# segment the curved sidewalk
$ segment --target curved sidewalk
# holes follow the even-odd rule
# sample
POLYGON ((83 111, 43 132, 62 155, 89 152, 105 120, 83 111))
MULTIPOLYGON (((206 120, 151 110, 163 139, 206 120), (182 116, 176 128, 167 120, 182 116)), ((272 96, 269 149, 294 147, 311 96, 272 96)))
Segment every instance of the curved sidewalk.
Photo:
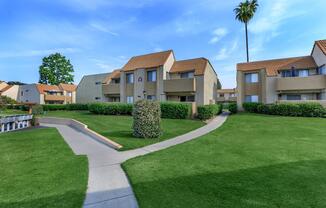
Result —
POLYGON ((207 125, 186 134, 158 143, 137 149, 121 152, 119 152, 112 148, 96 140, 90 136, 68 125, 50 124, 50 119, 46 123, 42 123, 42 126, 52 127, 57 128, 60 133, 76 155, 87 155, 89 163, 89 171, 88 186, 84 207, 87 208, 93 207, 100 208, 104 207, 121 208, 137 208, 138 205, 130 184, 126 175, 122 169, 120 164, 129 159, 157 151, 195 139, 216 129, 222 125, 227 118, 228 114, 224 113, 210 121, 207 125))

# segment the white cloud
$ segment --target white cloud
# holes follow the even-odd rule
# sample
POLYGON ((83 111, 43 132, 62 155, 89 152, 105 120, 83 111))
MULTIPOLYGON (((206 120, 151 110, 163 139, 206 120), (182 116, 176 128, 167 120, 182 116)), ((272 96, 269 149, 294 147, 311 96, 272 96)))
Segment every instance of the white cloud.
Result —
POLYGON ((98 30, 98 31, 110 34, 114 36, 119 36, 119 34, 108 29, 108 28, 101 24, 97 22, 94 22, 90 23, 90 26, 94 29, 98 30))
POLYGON ((226 46, 221 49, 220 50, 216 56, 215 56, 214 60, 221 61, 226 59, 230 57, 234 51, 238 48, 238 40, 234 40, 231 44, 231 45, 226 46))
POLYGON ((44 56, 52 54, 57 52, 59 53, 66 54, 80 52, 80 49, 74 48, 52 48, 54 49, 36 50, 17 51, 1 52, 0 53, 0 58, 6 58, 25 57, 29 57, 40 56, 44 56))
POLYGON ((224 37, 228 34, 228 30, 225 28, 218 28, 213 31, 213 36, 210 40, 209 42, 210 44, 214 44, 218 42, 224 37))

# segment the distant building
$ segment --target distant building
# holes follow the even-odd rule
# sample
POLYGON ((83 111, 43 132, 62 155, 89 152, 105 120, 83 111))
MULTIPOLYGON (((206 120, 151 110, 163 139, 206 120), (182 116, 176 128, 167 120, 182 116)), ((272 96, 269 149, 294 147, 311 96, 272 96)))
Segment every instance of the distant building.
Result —
POLYGON ((19 87, 21 86, 17 85, 10 85, 5 82, 1 81, 0 82, 0 95, 2 96, 6 96, 12 99, 17 101, 18 99, 18 95, 19 87))
POLYGON ((285 102, 289 103, 308 102, 318 102, 325 106, 326 106, 326 40, 315 41, 311 54, 312 55, 299 57, 268 60, 237 64, 237 90, 238 94, 237 103, 240 110, 243 102, 260 102, 269 104, 272 103, 280 103, 285 102))
POLYGON ((75 103, 76 101, 76 85, 70 84, 59 84, 58 86, 54 85, 36 84, 28 84, 26 85, 21 85, 19 88, 19 93, 18 97, 19 97, 18 101, 20 102, 24 102, 42 104, 64 104, 75 103))
POLYGON ((109 99, 104 96, 102 89, 102 85, 105 81, 109 77, 110 73, 103 73, 101 74, 87 75, 83 77, 77 87, 77 91, 76 100, 77 103, 83 103, 102 102, 107 102, 108 100, 109 99))
POLYGON ((223 103, 224 102, 236 102, 237 100, 236 89, 218 89, 217 92, 217 102, 223 103))

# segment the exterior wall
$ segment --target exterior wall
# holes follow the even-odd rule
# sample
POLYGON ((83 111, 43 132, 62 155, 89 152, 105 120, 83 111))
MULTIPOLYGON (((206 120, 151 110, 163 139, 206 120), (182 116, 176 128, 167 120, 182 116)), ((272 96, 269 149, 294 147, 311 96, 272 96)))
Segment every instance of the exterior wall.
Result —
POLYGON ((277 83, 277 77, 266 77, 266 96, 265 103, 270 104, 275 103, 278 99, 278 95, 276 91, 277 83))
POLYGON ((125 72, 122 71, 120 74, 120 102, 126 103, 124 102, 128 101, 126 99, 127 94, 126 96, 126 77, 125 72))
POLYGON ((325 55, 317 45, 316 44, 312 53, 312 55, 317 65, 317 66, 321 66, 325 64, 326 64, 326 57, 325 55))
POLYGON ((197 104, 198 105, 205 105, 205 98, 204 93, 205 89, 204 88, 204 76, 195 76, 196 89, 195 96, 195 101, 197 104))
POLYGON ((146 83, 145 76, 145 69, 139 69, 134 71, 134 83, 133 90, 134 102, 135 102, 139 100, 144 99, 145 81, 146 83))
POLYGON ((103 74, 99 74, 84 76, 80 82, 77 88, 76 93, 76 102, 79 103, 101 102, 106 102, 107 100, 102 91, 102 83, 104 80, 109 74, 110 73, 107 73, 103 74), (96 85, 96 82, 100 82, 100 84, 96 85), (97 100, 96 101, 96 97, 101 98, 97 100))
MULTIPOLYGON (((210 64, 207 64, 204 76, 203 90, 204 90, 203 92, 199 92, 199 93, 203 93, 204 97, 203 103, 204 105, 216 103, 217 93, 217 83, 218 81, 217 76, 214 70, 211 66, 210 64)), ((196 81, 196 86, 198 86, 198 84, 196 81)), ((199 105, 202 103, 198 103, 199 105)), ((200 88, 201 90, 201 87, 200 88)))
POLYGON ((1 94, 1 95, 9 97, 17 101, 18 101, 19 85, 15 85, 13 86, 1 94))
POLYGON ((9 85, 5 82, 0 82, 0 90, 8 86, 9 85))
POLYGON ((44 104, 44 95, 43 98, 37 89, 36 84, 30 84, 28 85, 21 85, 19 88, 19 92, 18 97, 19 97, 18 101, 21 102, 26 102, 40 104, 44 104))
POLYGON ((157 99, 159 99, 161 101, 166 101, 166 96, 164 92, 164 80, 169 79, 169 75, 168 73, 172 67, 175 61, 175 57, 174 57, 173 53, 171 53, 164 65, 158 69, 157 78, 157 95, 156 93, 157 99))

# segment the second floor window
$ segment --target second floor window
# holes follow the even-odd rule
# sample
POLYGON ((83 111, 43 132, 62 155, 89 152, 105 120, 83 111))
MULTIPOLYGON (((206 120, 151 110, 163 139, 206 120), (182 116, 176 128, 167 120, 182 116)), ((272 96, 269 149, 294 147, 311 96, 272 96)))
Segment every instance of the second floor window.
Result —
POLYGON ((326 65, 324 65, 320 67, 318 71, 319 71, 319 74, 323 74, 326 75, 326 65))
POLYGON ((117 84, 121 83, 120 82, 120 79, 112 79, 112 83, 117 84))
POLYGON ((185 72, 180 74, 180 78, 193 78, 194 76, 194 72, 185 72))
POLYGON ((245 102, 251 102, 258 103, 259 99, 258 95, 248 95, 246 96, 245 97, 245 102))
POLYGON ((152 70, 154 71, 147 71, 147 81, 150 82, 156 82, 156 73, 157 75, 156 70, 152 70))
POLYGON ((258 81, 258 73, 251 73, 249 74, 245 74, 245 82, 248 83, 257 83, 258 81))
POLYGON ((126 80, 127 84, 131 84, 134 83, 134 74, 132 73, 128 73, 130 74, 126 74, 126 80))

